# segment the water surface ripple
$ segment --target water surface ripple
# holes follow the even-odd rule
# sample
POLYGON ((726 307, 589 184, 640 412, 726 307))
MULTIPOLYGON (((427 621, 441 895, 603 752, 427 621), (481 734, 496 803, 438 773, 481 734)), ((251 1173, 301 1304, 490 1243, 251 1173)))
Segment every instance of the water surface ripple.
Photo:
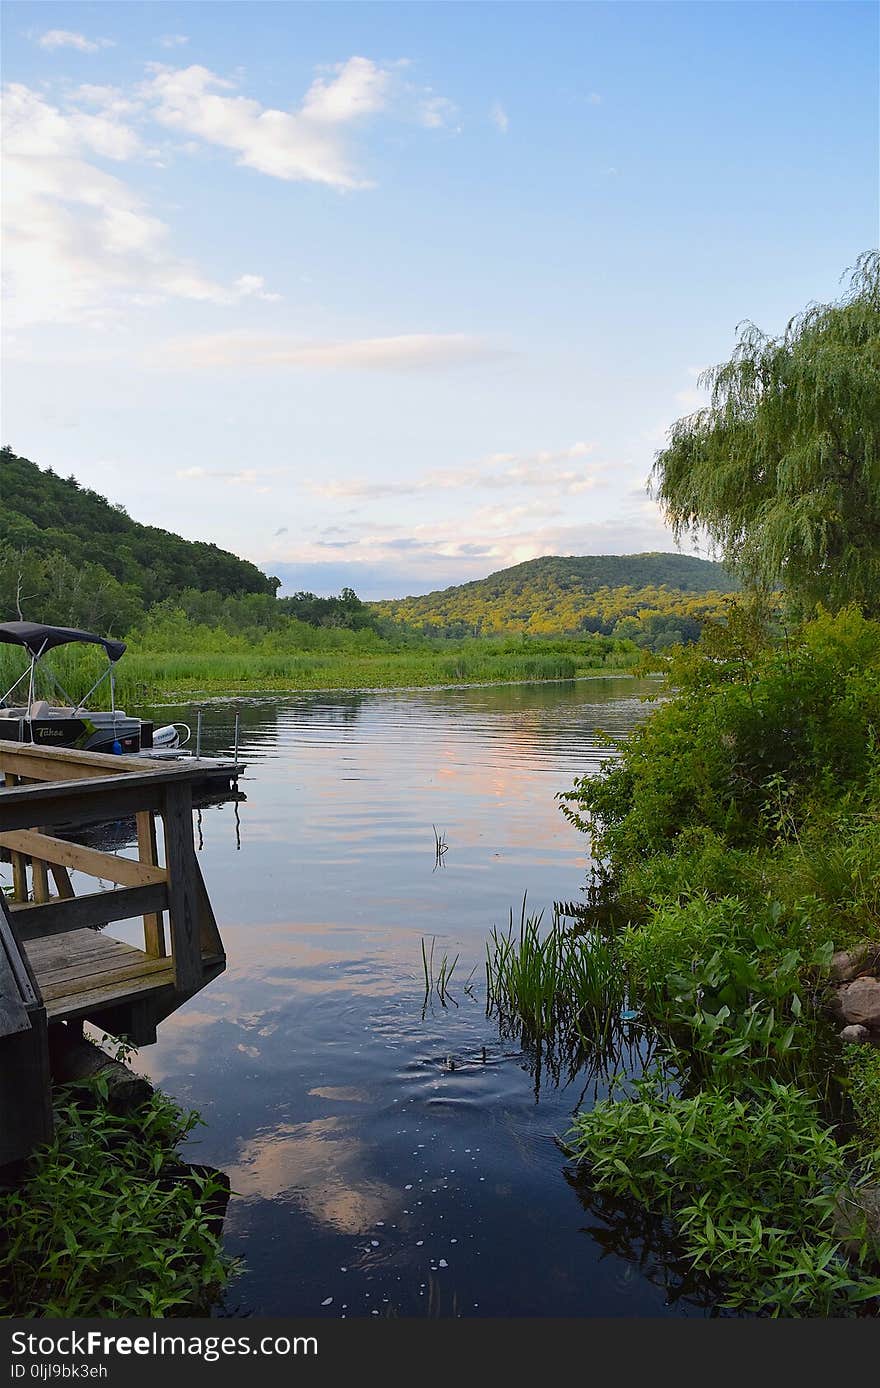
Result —
MULTIPOLYGON (((227 1170, 235 1193, 226 1221, 227 1246, 248 1265, 218 1314, 627 1316, 637 1314, 706 1314, 695 1299, 678 1295, 679 1278, 663 1247, 663 1235, 632 1212, 606 1207, 572 1177, 553 1137, 566 1131, 573 1109, 604 1093, 602 1077, 551 1073, 485 1015, 485 938, 528 893, 529 909, 551 911, 554 900, 577 900, 585 881, 587 841, 561 815, 555 796, 608 756, 607 738, 623 738, 645 714, 648 684, 609 679, 540 686, 260 698, 204 704, 204 750, 231 748, 234 709, 241 710, 246 805, 223 806, 201 812, 202 864, 228 954, 228 971, 161 1026, 157 1045, 141 1051, 141 1066, 174 1097, 201 1110, 205 1122, 192 1153, 227 1170), (435 962, 458 955, 451 1006, 424 1005, 421 941, 433 937, 435 962), (449 847, 436 867, 434 828, 449 847)), ((191 706, 161 713, 195 722, 191 706)))

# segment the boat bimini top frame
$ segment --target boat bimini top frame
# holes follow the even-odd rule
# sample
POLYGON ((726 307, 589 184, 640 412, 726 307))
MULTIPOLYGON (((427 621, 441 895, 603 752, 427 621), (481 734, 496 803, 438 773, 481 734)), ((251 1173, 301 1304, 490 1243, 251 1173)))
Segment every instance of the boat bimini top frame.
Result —
POLYGON ((115 694, 115 665, 127 649, 125 643, 108 639, 80 630, 51 626, 23 621, 0 623, 0 643, 13 644, 23 647, 30 654, 30 664, 0 699, 0 706, 9 705, 10 697, 24 680, 28 679, 28 713, 35 703, 35 678, 37 666, 48 650, 58 646, 76 643, 96 644, 103 648, 108 658, 108 666, 76 705, 48 665, 41 667, 70 705, 72 717, 78 714, 85 708, 88 700, 105 679, 109 679, 111 714, 114 721, 116 717, 115 694))

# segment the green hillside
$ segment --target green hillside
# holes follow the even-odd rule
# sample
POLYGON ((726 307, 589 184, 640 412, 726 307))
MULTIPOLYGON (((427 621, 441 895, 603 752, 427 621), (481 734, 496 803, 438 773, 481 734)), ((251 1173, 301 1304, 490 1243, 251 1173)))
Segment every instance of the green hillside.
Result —
POLYGON ((534 635, 556 635, 592 632, 631 634, 626 623, 644 626, 646 619, 657 625, 664 619, 676 618, 684 636, 691 623, 697 630, 701 619, 723 607, 723 595, 736 591, 739 585, 720 564, 676 553, 572 557, 545 556, 497 572, 485 578, 425 595, 373 604, 382 615, 411 625, 427 633, 452 636, 526 633, 534 635))
POLYGON ((6 448, 0 450, 0 609, 3 619, 15 618, 17 593, 27 600, 26 616, 37 612, 41 620, 93 624, 108 632, 123 633, 152 606, 190 589, 215 592, 225 597, 241 594, 274 594, 279 583, 253 565, 210 543, 189 541, 160 528, 140 524, 96 492, 82 486, 72 477, 65 479, 6 448))

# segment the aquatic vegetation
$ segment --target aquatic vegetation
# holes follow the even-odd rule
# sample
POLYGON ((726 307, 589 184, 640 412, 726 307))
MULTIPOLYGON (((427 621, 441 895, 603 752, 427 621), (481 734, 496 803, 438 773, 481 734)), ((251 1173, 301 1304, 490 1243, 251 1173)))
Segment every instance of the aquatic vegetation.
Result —
POLYGON ((852 1189, 847 1149, 839 1145, 832 1130, 821 1122, 816 1101, 796 1088, 773 1081, 753 1092, 707 1087, 688 1097, 675 1097, 652 1077, 636 1083, 634 1097, 601 1101, 590 1113, 578 1116, 566 1142, 570 1153, 604 1192, 635 1199, 673 1221, 692 1267, 719 1280, 727 1307, 773 1314, 832 1315, 880 1296, 880 1279, 871 1273, 878 1252, 865 1226, 845 1255, 837 1217, 841 1202, 852 1189))
POLYGON ((486 949, 487 1013, 496 1015, 503 1023, 515 1022, 534 1038, 548 1038, 561 1033, 595 1040, 614 1029, 626 1000, 619 954, 614 944, 591 934, 576 933, 556 914, 548 929, 542 929, 543 913, 527 916, 524 898, 518 932, 514 932, 512 910, 506 934, 494 929, 486 949))
POLYGON ((444 833, 437 831, 436 826, 432 825, 434 837, 435 857, 434 870, 445 865, 445 855, 448 850, 448 843, 444 833))
MULTIPOLYGON (((290 619, 284 633, 230 636, 220 629, 179 621, 134 635, 116 673, 117 703, 134 706, 172 694, 195 693, 224 694, 297 690, 410 688, 459 683, 534 682, 631 671, 640 655, 631 642, 610 642, 592 636, 549 644, 539 638, 515 644, 489 638, 452 642, 422 638, 414 643, 381 638, 375 631, 312 627, 290 619)), ((87 652, 64 650, 52 655, 53 670, 73 698, 81 697, 94 681, 97 668, 87 652)), ((0 649, 0 680, 6 688, 24 668, 16 651, 0 649)))
POLYGON ((218 1172, 181 1165, 177 1147, 201 1120, 158 1093, 134 1115, 115 1117, 105 1106, 99 1080, 60 1090, 54 1139, 29 1159, 23 1184, 0 1194, 0 1313, 18 1317, 135 1316, 205 1315, 236 1268, 222 1252, 221 1227, 229 1186, 218 1172))
POLYGON ((424 1007, 427 1007, 430 997, 435 994, 442 1007, 446 1008, 450 1002, 457 1006, 455 999, 450 994, 449 989, 453 974, 460 956, 457 954, 450 965, 448 955, 444 953, 437 973, 434 972, 434 956, 436 937, 431 937, 430 950, 427 950, 424 936, 421 941, 421 948, 425 987, 424 1007))

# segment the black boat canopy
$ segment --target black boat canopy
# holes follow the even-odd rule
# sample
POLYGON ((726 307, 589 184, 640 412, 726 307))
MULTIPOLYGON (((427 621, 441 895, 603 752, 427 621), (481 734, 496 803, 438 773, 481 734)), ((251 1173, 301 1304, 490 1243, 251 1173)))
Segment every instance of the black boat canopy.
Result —
POLYGON ((70 643, 92 643, 103 647, 110 661, 114 662, 120 659, 127 647, 124 642, 110 640, 81 630, 58 627, 23 621, 0 623, 0 643, 17 644, 23 646, 35 657, 52 648, 70 643))

